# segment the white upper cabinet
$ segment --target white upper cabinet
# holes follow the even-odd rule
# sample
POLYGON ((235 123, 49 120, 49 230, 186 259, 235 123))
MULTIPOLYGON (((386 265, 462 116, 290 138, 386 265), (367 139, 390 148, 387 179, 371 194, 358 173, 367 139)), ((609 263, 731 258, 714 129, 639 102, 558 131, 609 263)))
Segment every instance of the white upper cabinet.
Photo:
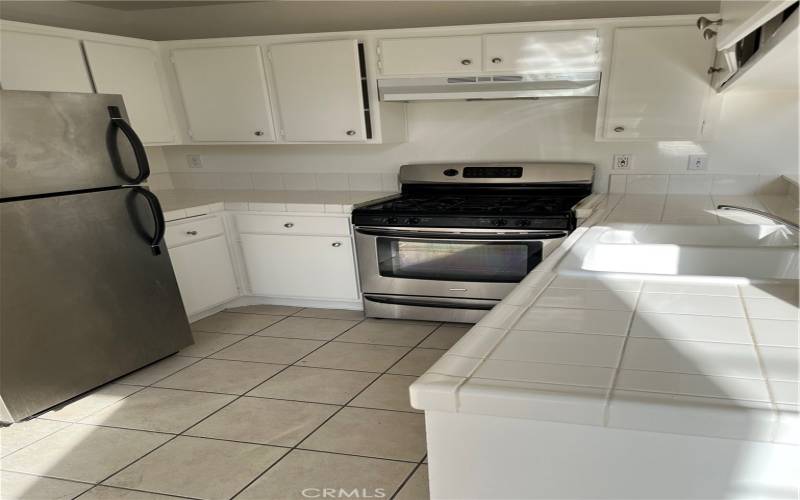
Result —
POLYGON ((599 72, 599 38, 596 30, 574 30, 572 31, 555 31, 497 34, 484 35, 483 67, 484 71, 498 71, 518 73, 560 73, 599 72))
POLYGON ((652 27, 619 28, 615 30, 610 73, 608 77, 604 119, 602 123, 602 138, 614 140, 695 140, 703 138, 704 124, 712 93, 708 71, 714 60, 715 53, 713 42, 704 40, 698 35, 696 26, 664 26, 652 27))
POLYGON ((175 138, 161 81, 158 55, 152 50, 147 48, 100 42, 84 41, 84 47, 97 93, 122 94, 131 124, 145 144, 160 144, 173 142, 175 138))
POLYGON ((83 56, 79 39, 3 30, 0 33, 0 81, 3 89, 63 92, 80 92, 93 93, 93 88, 83 56))
POLYGON ((720 25, 712 26, 709 28, 717 32, 716 43, 719 50, 727 49, 794 3, 797 0, 762 0, 758 1, 724 0, 720 2, 720 15, 709 17, 714 21, 721 17, 723 21, 720 25))
POLYGON ((192 140, 196 142, 272 142, 275 138, 272 122, 271 111, 260 47, 256 45, 242 46, 173 49, 171 55, 174 65, 192 140))
POLYGON ((433 75, 437 74, 448 75, 477 73, 481 71, 481 49, 482 41, 480 36, 453 36, 447 37, 406 38, 402 39, 385 39, 379 41, 380 73, 385 76, 420 75, 433 75))
POLYGON ((363 141, 368 138, 366 125, 358 42, 354 40, 338 40, 274 45, 270 47, 270 57, 283 138, 287 142, 344 142, 363 141))

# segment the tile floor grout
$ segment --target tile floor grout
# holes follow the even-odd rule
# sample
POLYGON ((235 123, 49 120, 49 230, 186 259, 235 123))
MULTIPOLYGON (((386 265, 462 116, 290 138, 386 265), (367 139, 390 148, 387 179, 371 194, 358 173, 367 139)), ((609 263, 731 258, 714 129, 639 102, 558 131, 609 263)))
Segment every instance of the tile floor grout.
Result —
MULTIPOLYGON (((192 331, 229 335, 240 335, 241 338, 204 356, 182 356, 179 352, 156 361, 152 365, 174 356, 180 356, 194 359, 195 361, 146 385, 130 384, 114 381, 109 383, 139 388, 137 390, 74 421, 66 421, 50 419, 45 416, 35 417, 44 420, 64 423, 64 426, 4 456, 8 457, 48 437, 73 425, 89 426, 146 432, 172 436, 167 440, 146 453, 116 470, 96 483, 39 474, 19 473, 37 477, 46 477, 85 484, 91 484, 92 487, 72 498, 77 498, 86 494, 99 486, 114 487, 102 484, 106 481, 180 437, 188 437, 211 440, 274 447, 288 450, 230 498, 234 498, 239 495, 295 450, 341 455, 405 463, 416 464, 394 492, 392 498, 397 495, 425 461, 427 454, 423 455, 418 461, 308 449, 301 447, 303 443, 345 408, 356 408, 419 415, 419 412, 351 405, 351 403, 365 392, 416 349, 427 349, 445 352, 444 348, 423 348, 419 346, 445 324, 440 322, 417 322, 433 328, 413 346, 342 341, 337 339, 370 318, 361 318, 352 325, 329 340, 257 335, 261 332, 291 317, 310 319, 340 319, 300 316, 296 316, 302 309, 249 334, 241 334, 200 330, 192 331), (177 374, 207 359, 225 361, 241 361, 210 357, 253 336, 294 340, 313 340, 324 342, 288 365, 255 361, 242 361, 247 362, 283 366, 280 370, 254 385, 241 394, 162 387, 155 386, 160 382, 177 374), (202 436, 192 436, 186 433, 234 403, 245 397, 331 406, 338 406, 339 408, 303 437, 293 447, 202 436), (235 398, 178 433, 87 423, 81 421, 149 388, 235 396, 235 398), (366 373, 377 375, 374 379, 343 404, 327 403, 259 396, 248 396, 248 393, 282 373, 290 367, 311 368, 326 370, 366 373), (407 348, 406 352, 381 372, 305 366, 296 364, 332 342, 407 348)), ((165 493, 131 488, 119 487, 124 490, 163 494, 165 493)), ((166 494, 178 498, 195 498, 181 495, 166 494)), ((408 378, 416 375, 390 374, 408 378)), ((232 314, 258 314, 252 313, 236 312, 232 314)), ((272 314, 262 314, 262 316, 279 316, 272 314)))

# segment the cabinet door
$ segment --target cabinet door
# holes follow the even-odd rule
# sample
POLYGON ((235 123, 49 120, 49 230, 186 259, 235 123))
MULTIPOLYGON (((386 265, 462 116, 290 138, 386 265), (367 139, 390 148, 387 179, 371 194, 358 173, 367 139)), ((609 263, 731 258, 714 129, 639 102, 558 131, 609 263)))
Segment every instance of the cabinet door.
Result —
POLYGON ((488 71, 522 72, 527 73, 558 73, 595 72, 599 71, 599 39, 596 30, 576 30, 572 31, 556 31, 524 33, 493 34, 484 36, 483 70, 488 71))
POLYGON ((720 15, 710 17, 714 19, 724 19, 722 24, 710 27, 713 31, 717 31, 716 42, 718 50, 730 49, 734 44, 787 8, 796 0, 765 0, 751 1, 733 0, 722 0, 720 4, 720 15))
POLYGON ((235 277, 225 236, 221 235, 213 238, 184 245, 169 249, 170 255, 178 284, 187 314, 193 314, 223 303, 236 297, 238 293, 235 277))
POLYGON ((241 241, 244 258, 252 293, 257 295, 353 300, 358 298, 353 252, 350 239, 345 237, 298 236, 241 234, 241 241))
POLYGON ((169 143, 175 139, 162 86, 160 73, 158 69, 158 58, 155 52, 146 48, 99 42, 83 41, 86 55, 97 92, 122 95, 132 125, 144 143, 148 144, 169 143))
POLYGON ((364 111, 357 40, 330 41, 277 45, 270 47, 270 56, 276 89, 283 136, 286 141, 303 142, 338 142, 362 141, 366 139, 364 111))
POLYGON ((61 92, 79 92, 92 93, 93 89, 83 56, 79 40, 69 38, 2 30, 0 34, 0 81, 3 89, 61 92))
POLYGON ((620 28, 615 31, 611 67, 606 102, 603 136, 608 139, 634 140, 638 139, 693 140, 701 138, 706 106, 711 95, 709 68, 712 64, 714 56, 713 42, 706 41, 697 35, 697 29, 693 26, 668 26, 664 27, 620 28))
POLYGON ((481 36, 455 36, 453 37, 435 37, 380 40, 379 44, 381 71, 382 75, 448 75, 473 73, 480 72, 481 51, 481 36))
POLYGON ((261 51, 258 46, 247 46, 177 49, 171 52, 192 138, 196 142, 270 142, 275 140, 261 51))

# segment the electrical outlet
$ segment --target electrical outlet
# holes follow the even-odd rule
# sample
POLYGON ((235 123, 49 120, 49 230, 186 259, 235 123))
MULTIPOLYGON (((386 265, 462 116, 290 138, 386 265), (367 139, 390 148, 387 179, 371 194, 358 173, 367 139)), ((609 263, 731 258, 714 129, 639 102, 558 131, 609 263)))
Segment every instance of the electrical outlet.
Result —
POLYGON ((202 156, 198 155, 187 155, 187 160, 189 168, 196 169, 203 168, 202 156))
POLYGON ((630 170, 632 166, 632 154, 616 154, 613 158, 613 170, 630 170))
POLYGON ((708 158, 706 154, 699 154, 695 155, 689 155, 688 158, 687 170, 693 171, 694 170, 707 170, 707 164, 708 158))

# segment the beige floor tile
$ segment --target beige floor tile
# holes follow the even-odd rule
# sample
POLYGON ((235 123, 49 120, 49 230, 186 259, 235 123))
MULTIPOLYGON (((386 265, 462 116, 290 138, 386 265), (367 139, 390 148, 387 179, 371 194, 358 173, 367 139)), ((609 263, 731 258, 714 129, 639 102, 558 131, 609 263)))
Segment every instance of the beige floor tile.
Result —
POLYGON ((283 337, 304 339, 321 340, 331 340, 352 327, 358 323, 358 321, 329 319, 296 317, 289 317, 259 332, 258 335, 265 336, 283 337))
POLYGON ((341 341, 400 346, 414 346, 437 328, 438 324, 412 321, 406 321, 386 319, 366 319, 336 339, 341 341))
POLYGON ((394 375, 384 374, 350 403, 349 406, 392 410, 420 412, 410 406, 409 387, 417 378, 416 376, 394 375))
POLYGON ((92 487, 90 484, 80 483, 58 479, 46 478, 11 472, 0 472, 0 493, 3 500, 69 500, 92 487))
POLYGON ((233 395, 202 393, 150 387, 85 419, 83 423, 93 424, 161 432, 180 433, 234 399, 233 395))
POLYGON ((89 491, 80 496, 80 500, 173 500, 175 497, 146 492, 116 488, 98 485, 93 488, 89 491))
POLYGON ((41 418, 69 422, 76 422, 113 404, 127 397, 136 392, 141 390, 141 387, 117 384, 107 384, 87 394, 70 401, 40 415, 41 418))
POLYGON ((426 452, 424 416, 420 414, 346 407, 338 413, 299 445, 300 448, 373 457, 412 461, 420 461, 426 452))
POLYGON ((180 351, 180 355, 184 356, 201 357, 205 357, 214 353, 236 342, 245 338, 246 336, 242 335, 202 332, 192 332, 195 342, 194 344, 185 348, 180 351))
POLYGON ((438 328, 418 346, 424 348, 449 349, 471 328, 469 326, 465 326, 443 325, 438 328))
POLYGON ((262 384, 247 394, 253 396, 334 404, 345 404, 378 377, 377 374, 361 372, 316 368, 291 366, 262 384))
POLYGON ((243 394, 266 380, 285 367, 284 365, 213 359, 203 359, 197 363, 155 384, 154 387, 226 393, 231 394, 243 394))
POLYGON ((212 500, 230 498, 277 460, 285 453, 286 449, 266 446, 180 436, 154 452, 107 480, 103 484, 160 493, 187 496, 212 500))
POLYGON ((360 320, 364 318, 363 311, 334 309, 310 308, 306 308, 294 314, 294 316, 320 318, 350 320, 360 320))
POLYGON ((382 372, 410 350, 406 347, 401 347, 365 344, 345 343, 333 341, 297 362, 297 365, 327 368, 356 370, 361 371, 382 372))
POLYGON ((298 443, 340 408, 339 406, 279 400, 244 397, 232 403, 186 432, 187 435, 217 438, 221 439, 291 447, 298 443))
POLYGON ((4 458, 2 466, 5 470, 35 474, 80 481, 97 482, 124 467, 170 439, 169 435, 122 429, 107 428, 77 424, 73 424, 4 458))
POLYGON ((315 491, 308 490, 303 495, 303 490, 309 488, 332 488, 336 491, 357 491, 365 498, 390 498, 408 474, 413 468, 413 464, 392 461, 300 450, 294 450, 245 490, 236 500, 263 500, 268 499, 303 500, 308 498, 309 491, 315 495, 315 491))
POLYGON ((260 314, 252 314, 221 312, 202 319, 192 324, 192 330, 197 331, 237 334, 252 334, 284 318, 281 316, 275 316, 260 314))
POLYGON ((277 305, 259 304, 257 305, 252 305, 230 308, 226 310, 228 312, 271 315, 282 316, 286 316, 291 315, 304 309, 300 307, 277 305))
POLYGON ((253 336, 214 354, 212 358, 283 364, 291 364, 321 346, 324 342, 311 340, 264 337, 253 336))
POLYGON ((66 422, 39 419, 32 420, 16 423, 9 426, 0 427, 0 456, 4 456, 28 445, 45 437, 70 424, 66 422))
POLYGON ((395 497, 394 500, 429 500, 430 496, 429 490, 428 465, 421 465, 401 489, 395 497))
POLYGON ((388 373, 420 376, 446 352, 445 350, 415 348, 407 355, 388 370, 388 373))
POLYGON ((148 366, 138 370, 116 381, 117 383, 144 386, 150 385, 196 362, 196 358, 177 355, 173 355, 148 366))

